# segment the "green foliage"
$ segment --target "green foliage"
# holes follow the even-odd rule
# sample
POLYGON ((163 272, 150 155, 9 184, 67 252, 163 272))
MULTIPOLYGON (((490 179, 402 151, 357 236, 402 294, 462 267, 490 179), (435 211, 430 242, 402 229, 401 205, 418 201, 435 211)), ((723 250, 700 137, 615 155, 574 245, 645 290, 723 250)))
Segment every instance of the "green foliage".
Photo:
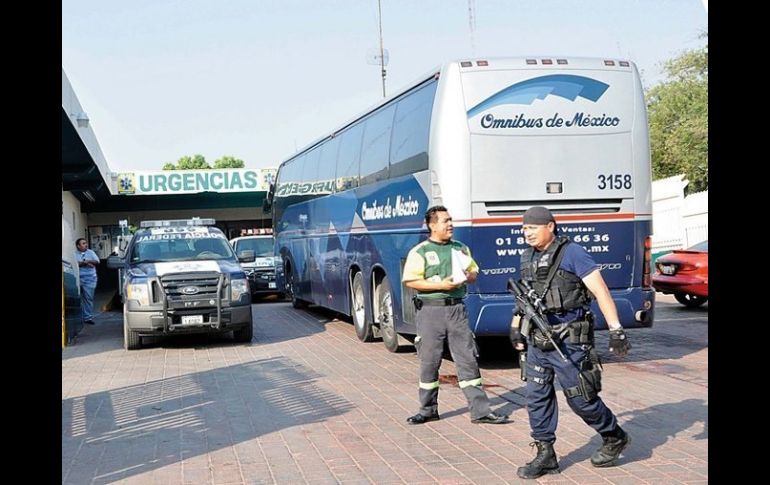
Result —
POLYGON ((191 157, 189 156, 183 156, 178 160, 176 165, 171 163, 167 163, 163 166, 163 170, 193 170, 208 169, 212 168, 201 154, 197 154, 191 157))
POLYGON ((245 168, 245 164, 243 160, 235 158, 231 156, 223 156, 214 162, 214 168, 218 169, 229 168, 245 168))
POLYGON ((177 163, 178 170, 190 170, 209 169, 211 168, 202 155, 198 154, 191 157, 185 156, 180 158, 177 163))
POLYGON ((193 170, 210 169, 245 168, 245 163, 243 160, 230 156, 223 156, 215 161, 213 167, 208 164, 203 156, 199 154, 192 156, 184 156, 179 159, 176 164, 170 162, 163 165, 162 170, 193 170))
POLYGON ((651 152, 653 177, 657 179, 684 173, 689 181, 688 192, 708 190, 708 43, 704 47, 687 51, 665 64, 666 80, 647 91, 648 114, 650 129, 651 152))

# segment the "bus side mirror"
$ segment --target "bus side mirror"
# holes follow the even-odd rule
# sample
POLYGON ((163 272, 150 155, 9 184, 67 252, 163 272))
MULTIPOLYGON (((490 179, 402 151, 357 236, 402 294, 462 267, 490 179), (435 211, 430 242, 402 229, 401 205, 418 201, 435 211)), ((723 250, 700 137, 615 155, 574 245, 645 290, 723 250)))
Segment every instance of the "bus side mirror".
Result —
POLYGON ((272 206, 272 201, 274 194, 275 184, 271 183, 269 187, 268 191, 264 200, 262 208, 264 213, 268 213, 271 212, 272 206))

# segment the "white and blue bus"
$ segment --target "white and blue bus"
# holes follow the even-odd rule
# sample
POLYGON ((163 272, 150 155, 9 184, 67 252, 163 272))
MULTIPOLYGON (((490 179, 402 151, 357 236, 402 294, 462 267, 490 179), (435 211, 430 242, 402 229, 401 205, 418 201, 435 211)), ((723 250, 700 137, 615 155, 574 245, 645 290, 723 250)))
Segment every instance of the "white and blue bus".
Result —
MULTIPOLYGON (((469 285, 466 300, 471 330, 478 336, 507 335, 515 302, 506 289, 507 278, 517 278, 520 255, 527 247, 520 229, 524 210, 534 205, 544 205, 554 213, 561 234, 584 246, 600 265, 625 327, 652 326, 655 294, 650 284, 651 185, 648 128, 643 90, 635 64, 624 60, 592 58, 542 58, 537 57, 458 61, 446 63, 282 162, 265 206, 273 210, 278 287, 285 287, 296 307, 311 303, 351 316, 359 338, 367 342, 380 335, 389 351, 407 343, 399 334, 415 334, 412 291, 401 284, 402 269, 409 249, 428 236, 423 213, 434 204, 446 205, 454 219, 455 237, 469 246, 481 270, 476 283, 469 285)), ((596 307, 597 329, 607 327, 596 307)))

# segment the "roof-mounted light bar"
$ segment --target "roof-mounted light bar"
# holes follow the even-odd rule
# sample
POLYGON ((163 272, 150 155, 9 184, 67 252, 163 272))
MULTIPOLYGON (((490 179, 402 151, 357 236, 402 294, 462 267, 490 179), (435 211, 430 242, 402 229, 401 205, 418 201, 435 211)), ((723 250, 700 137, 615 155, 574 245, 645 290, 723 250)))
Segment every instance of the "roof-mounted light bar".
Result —
POLYGON ((215 218, 206 218, 194 217, 190 219, 164 220, 157 220, 141 221, 140 228, 174 227, 189 226, 211 226, 215 224, 215 218))
POLYGON ((241 232, 241 236, 264 235, 273 235, 273 228, 251 228, 249 229, 243 229, 241 232))

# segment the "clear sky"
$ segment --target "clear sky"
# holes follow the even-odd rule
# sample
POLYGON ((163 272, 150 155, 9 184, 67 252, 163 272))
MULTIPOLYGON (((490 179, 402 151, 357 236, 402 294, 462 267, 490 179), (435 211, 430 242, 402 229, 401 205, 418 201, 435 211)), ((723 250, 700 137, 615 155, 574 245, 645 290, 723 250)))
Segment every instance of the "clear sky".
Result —
MULTIPOLYGON (((62 65, 86 113, 112 171, 155 170, 186 155, 202 154, 210 164, 225 154, 244 160, 247 168, 275 167, 285 158, 383 98, 379 66, 367 64, 367 55, 379 47, 377 0, 70 0, 62 0, 62 65)), ((389 52, 386 86, 389 95, 445 61, 474 57, 537 56, 588 56, 626 58, 636 62, 646 88, 662 80, 661 63, 686 49, 700 47, 707 41, 698 36, 709 29, 704 0, 425 0, 382 0, 382 25, 384 46, 389 52), (469 4, 473 5, 475 25, 471 36, 469 4)))

